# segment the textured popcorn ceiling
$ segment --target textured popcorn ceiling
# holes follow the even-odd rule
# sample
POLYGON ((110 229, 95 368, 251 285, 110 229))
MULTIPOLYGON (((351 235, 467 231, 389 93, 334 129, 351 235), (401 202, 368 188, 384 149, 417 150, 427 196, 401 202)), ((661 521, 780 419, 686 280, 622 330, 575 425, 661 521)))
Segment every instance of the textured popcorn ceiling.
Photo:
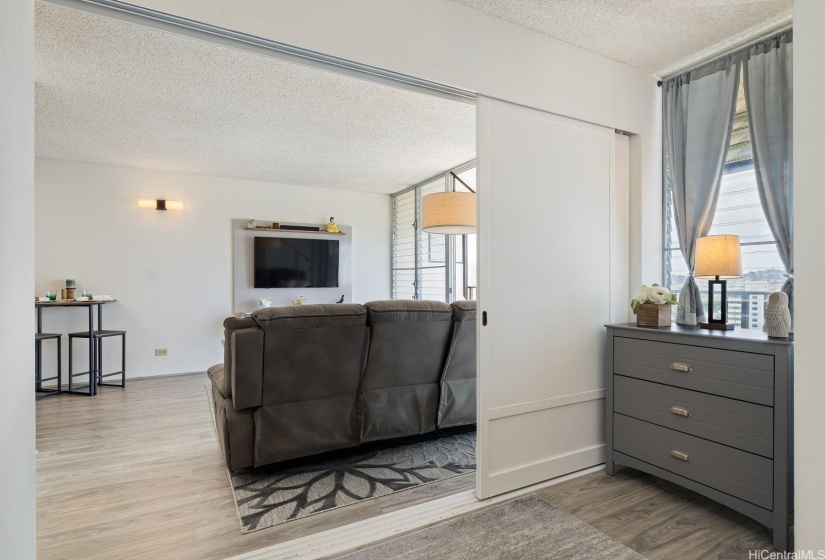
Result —
POLYGON ((710 54, 760 36, 792 20, 792 0, 452 0, 637 68, 662 76, 690 65, 710 54))
POLYGON ((36 153, 39 157, 100 163, 309 186, 392 193, 475 157, 475 110, 473 106, 377 84, 52 5, 36 3, 36 153))

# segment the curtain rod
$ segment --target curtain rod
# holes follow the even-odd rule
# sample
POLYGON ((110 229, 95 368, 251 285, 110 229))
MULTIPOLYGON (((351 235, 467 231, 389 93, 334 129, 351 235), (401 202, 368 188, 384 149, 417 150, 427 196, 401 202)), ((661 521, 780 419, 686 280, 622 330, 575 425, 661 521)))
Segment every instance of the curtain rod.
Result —
POLYGON ((688 73, 704 65, 741 50, 748 49, 764 41, 793 29, 792 22, 783 25, 755 39, 747 41, 722 53, 717 53, 706 57, 688 67, 662 77, 657 83, 658 88, 662 86, 663 81, 682 74, 688 73))

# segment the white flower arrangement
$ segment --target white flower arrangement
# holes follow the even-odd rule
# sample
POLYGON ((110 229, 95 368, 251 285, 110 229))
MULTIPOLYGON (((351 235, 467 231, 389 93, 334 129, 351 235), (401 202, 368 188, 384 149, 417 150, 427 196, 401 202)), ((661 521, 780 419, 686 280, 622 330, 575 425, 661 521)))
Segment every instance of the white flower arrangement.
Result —
POLYGON ((267 308, 271 307, 271 301, 267 298, 261 298, 257 300, 257 303, 260 307, 267 308))
POLYGON ((678 305, 676 295, 668 289, 657 284, 650 286, 642 285, 635 297, 631 302, 631 307, 635 315, 639 304, 653 304, 660 305, 665 304, 678 305))
POLYGON ((292 301, 293 305, 299 306, 300 305, 304 305, 308 303, 308 299, 303 296, 299 295, 300 296, 295 296, 292 301))

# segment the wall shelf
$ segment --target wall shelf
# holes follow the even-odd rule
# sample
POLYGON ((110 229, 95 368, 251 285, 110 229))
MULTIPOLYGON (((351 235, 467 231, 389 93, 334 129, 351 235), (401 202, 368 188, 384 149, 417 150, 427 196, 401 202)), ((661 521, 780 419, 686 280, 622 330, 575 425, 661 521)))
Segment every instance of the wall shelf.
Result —
POLYGON ((342 232, 334 233, 323 230, 318 231, 304 230, 297 230, 277 228, 273 228, 257 227, 253 228, 249 227, 242 228, 247 231, 270 232, 297 234, 315 234, 346 236, 346 233, 342 232))

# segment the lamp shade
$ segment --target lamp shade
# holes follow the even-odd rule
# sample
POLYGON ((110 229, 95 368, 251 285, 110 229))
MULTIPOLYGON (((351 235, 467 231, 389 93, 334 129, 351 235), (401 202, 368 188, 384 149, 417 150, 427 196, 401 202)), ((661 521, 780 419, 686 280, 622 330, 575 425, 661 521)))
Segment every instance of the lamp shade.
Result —
POLYGON ((433 234, 471 234, 476 233, 476 197, 475 193, 459 192, 440 192, 427 195, 422 199, 422 231, 433 234))
POLYGON ((694 277, 701 279, 713 279, 717 277, 721 279, 733 279, 742 277, 741 252, 739 235, 716 235, 699 238, 696 243, 694 277))

